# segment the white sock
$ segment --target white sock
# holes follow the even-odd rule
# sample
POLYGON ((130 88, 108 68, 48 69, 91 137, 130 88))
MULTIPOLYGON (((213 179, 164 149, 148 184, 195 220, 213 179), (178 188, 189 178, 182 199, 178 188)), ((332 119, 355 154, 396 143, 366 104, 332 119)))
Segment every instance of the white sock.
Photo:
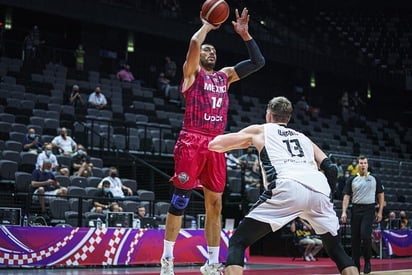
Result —
POLYGON ((208 262, 208 264, 212 264, 219 263, 219 246, 217 247, 210 247, 208 246, 207 248, 209 257, 208 262))
POLYGON ((175 242, 164 240, 164 242, 163 253, 162 258, 167 259, 173 259, 173 251, 175 243, 175 242))

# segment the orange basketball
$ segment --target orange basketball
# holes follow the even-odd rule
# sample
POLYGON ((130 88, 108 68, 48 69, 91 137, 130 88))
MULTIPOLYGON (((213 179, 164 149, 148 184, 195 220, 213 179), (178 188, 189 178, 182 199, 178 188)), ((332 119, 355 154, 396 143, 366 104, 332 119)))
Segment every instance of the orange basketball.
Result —
POLYGON ((206 0, 203 4, 202 6, 201 13, 202 18, 206 20, 208 22, 214 25, 218 25, 224 23, 227 19, 229 15, 230 10, 229 6, 225 0, 206 0))

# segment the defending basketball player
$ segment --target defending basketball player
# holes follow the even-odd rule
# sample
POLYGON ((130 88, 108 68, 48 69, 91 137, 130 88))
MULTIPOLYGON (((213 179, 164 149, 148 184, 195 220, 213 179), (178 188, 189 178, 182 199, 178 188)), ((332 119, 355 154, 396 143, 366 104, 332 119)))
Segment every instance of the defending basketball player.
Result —
POLYGON ((345 252, 340 243, 340 238, 338 234, 339 222, 329 197, 331 193, 331 187, 336 184, 337 169, 321 149, 302 133, 287 127, 292 114, 293 108, 291 103, 286 97, 275 97, 267 104, 265 124, 247 126, 239 132, 216 136, 209 144, 209 149, 218 152, 223 152, 235 149, 239 149, 254 145, 259 152, 262 173, 265 190, 230 239, 225 271, 225 275, 243 275, 244 257, 245 249, 264 236, 271 232, 275 232, 298 217, 306 219, 321 238, 325 249, 330 257, 336 264, 342 275, 355 275, 359 273, 352 260, 345 252), (336 176, 328 178, 318 170, 318 165, 327 174, 336 176))
POLYGON ((208 150, 208 143, 216 136, 225 132, 229 102, 228 90, 231 83, 246 77, 264 66, 265 60, 258 46, 248 31, 249 14, 246 8, 240 13, 235 9, 236 21, 231 21, 235 31, 245 43, 250 58, 230 67, 224 67, 218 71, 214 69, 217 58, 216 50, 213 45, 203 44, 209 32, 219 28, 202 19, 202 26, 191 38, 183 69, 183 79, 181 87, 182 94, 186 101, 186 106, 182 130, 178 138, 174 151, 175 173, 171 180, 174 186, 174 191, 166 221, 163 252, 161 260, 161 275, 174 274, 173 267, 173 261, 174 257, 173 248, 181 227, 183 214, 189 203, 193 189, 203 188, 206 217, 205 222, 205 236, 207 244, 208 259, 201 269, 201 274, 220 274, 222 266, 219 262, 219 251, 221 227, 222 194, 224 190, 226 179, 226 161, 223 153, 212 152, 208 150))

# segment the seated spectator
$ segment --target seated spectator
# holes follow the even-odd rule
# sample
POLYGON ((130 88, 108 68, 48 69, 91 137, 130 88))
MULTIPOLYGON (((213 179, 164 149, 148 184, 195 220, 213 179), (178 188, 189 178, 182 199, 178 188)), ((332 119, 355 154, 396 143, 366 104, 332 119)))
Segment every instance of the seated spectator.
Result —
POLYGON ((338 170, 337 178, 339 179, 340 178, 344 176, 344 169, 342 165, 342 161, 339 157, 337 160, 336 158, 336 166, 338 170))
POLYGON ((296 105, 296 109, 299 110, 306 112, 308 112, 310 107, 310 106, 306 100, 305 96, 301 96, 297 102, 296 105))
POLYGON ((239 160, 235 157, 231 151, 225 153, 227 169, 240 169, 241 165, 239 160))
POLYGON ((103 93, 101 91, 101 87, 97 85, 93 93, 91 93, 88 99, 89 106, 98 109, 103 109, 105 108, 107 104, 107 100, 103 93))
POLYGON ((166 56, 165 59, 165 63, 164 67, 165 73, 166 78, 170 80, 173 84, 176 76, 177 66, 175 61, 173 60, 168 56, 166 56))
POLYGON ((307 102, 306 97, 302 95, 298 101, 297 101, 296 105, 296 109, 308 113, 319 113, 319 109, 312 106, 307 102))
POLYGON ((72 158, 72 162, 73 174, 77 176, 87 177, 92 176, 92 173, 93 165, 88 154, 84 146, 80 144, 79 143, 77 152, 73 154, 72 158))
POLYGON ((401 210, 403 211, 400 211, 399 215, 400 219, 400 229, 409 229, 410 225, 409 227, 409 222, 405 211, 401 210))
POLYGON ((140 205, 137 207, 136 218, 140 219, 146 217, 147 217, 146 214, 146 208, 142 205, 140 205))
POLYGON ((359 168, 357 159, 355 158, 354 158, 351 163, 347 166, 346 170, 350 172, 351 176, 355 176, 359 172, 359 168))
POLYGON ((316 261, 315 257, 318 253, 323 247, 322 241, 319 238, 319 237, 313 234, 312 226, 305 220, 298 217, 293 221, 292 221, 290 229, 294 234, 296 243, 305 247, 303 258, 307 261, 316 261))
POLYGON ((40 169, 45 161, 47 161, 51 163, 51 169, 53 174, 55 175, 59 175, 69 176, 69 169, 60 167, 59 162, 58 164, 57 157, 53 154, 52 149, 52 144, 50 143, 45 143, 43 152, 40 153, 37 157, 36 166, 35 164, 36 169, 40 169))
POLYGON ((260 185, 261 180, 259 162, 258 156, 254 153, 254 147, 251 146, 247 148, 247 153, 243 155, 241 155, 238 159, 240 163, 241 167, 244 171, 245 172, 244 177, 246 188, 251 187, 259 187, 260 185))
POLYGON ((60 135, 55 137, 51 142, 54 147, 58 150, 60 154, 68 156, 70 156, 75 152, 77 151, 77 144, 71 137, 67 135, 67 129, 63 126, 60 130, 60 135))
MULTIPOLYGON (((385 200, 383 204, 384 206, 382 212, 382 219, 380 223, 381 225, 380 227, 383 229, 385 229, 386 223, 388 222, 389 218, 389 211, 387 207, 387 203, 385 200)), ((379 210, 379 204, 378 202, 375 206, 375 214, 377 214, 379 210)))
POLYGON ((128 187, 124 185, 123 184, 121 180, 118 176, 118 172, 117 168, 113 167, 111 167, 109 171, 109 176, 106 177, 102 179, 102 181, 97 185, 100 189, 104 181, 109 181, 110 183, 110 190, 114 197, 115 198, 124 198, 125 196, 125 191, 129 196, 133 196, 133 191, 128 187))
POLYGON ((72 90, 70 94, 69 99, 70 104, 74 106, 75 107, 81 107, 85 106, 85 102, 84 102, 82 97, 79 91, 79 86, 77 85, 73 85, 72 90))
POLYGON ((393 211, 392 210, 389 214, 389 218, 384 220, 383 229, 388 230, 395 230, 400 229, 401 225, 401 221, 400 219, 396 217, 396 213, 393 211))
POLYGON ((101 213, 105 213, 108 212, 111 204, 112 203, 113 195, 110 190, 110 181, 104 180, 106 181, 103 181, 99 191, 96 195, 97 198, 94 199, 93 202, 94 207, 92 208, 91 212, 101 213))
POLYGON ((42 152, 42 150, 43 144, 39 135, 37 135, 34 128, 29 128, 27 133, 22 142, 23 146, 23 151, 32 153, 37 155, 38 154, 42 152))
POLYGON ((38 201, 40 204, 42 214, 47 218, 46 203, 50 202, 55 196, 67 196, 67 190, 65 187, 61 187, 56 180, 54 175, 51 171, 52 163, 46 159, 40 169, 35 169, 32 174, 32 178, 31 185, 34 189, 33 196, 33 201, 38 201), (49 195, 51 196, 44 196, 49 195))
POLYGON ((156 84, 159 91, 159 92, 163 93, 166 98, 170 98, 169 97, 170 81, 165 75, 162 71, 158 76, 156 84))
POLYGON ((123 208, 116 202, 112 202, 109 207, 109 211, 112 212, 123 212, 123 208))
POLYGON ((130 65, 126 64, 124 64, 123 66, 122 64, 122 69, 119 70, 116 75, 117 79, 121 81, 128 82, 132 82, 136 79, 135 78, 130 70, 130 65))

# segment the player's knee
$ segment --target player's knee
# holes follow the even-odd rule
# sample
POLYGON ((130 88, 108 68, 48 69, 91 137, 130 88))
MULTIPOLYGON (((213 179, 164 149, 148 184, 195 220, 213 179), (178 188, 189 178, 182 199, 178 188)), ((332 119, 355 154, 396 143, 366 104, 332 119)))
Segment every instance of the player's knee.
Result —
POLYGON ((235 234, 230 238, 229 243, 229 248, 228 255, 226 261, 226 266, 234 265, 243 266, 244 266, 244 252, 246 248, 246 246, 242 240, 243 239, 239 237, 235 234))
POLYGON ((169 208, 169 213, 170 213, 177 216, 182 216, 184 212, 188 205, 192 191, 190 190, 175 189, 175 191, 173 195, 171 200, 171 204, 169 208))
POLYGON ((234 234, 229 240, 229 246, 239 247, 243 246, 243 241, 241 237, 239 237, 239 234, 234 234))

